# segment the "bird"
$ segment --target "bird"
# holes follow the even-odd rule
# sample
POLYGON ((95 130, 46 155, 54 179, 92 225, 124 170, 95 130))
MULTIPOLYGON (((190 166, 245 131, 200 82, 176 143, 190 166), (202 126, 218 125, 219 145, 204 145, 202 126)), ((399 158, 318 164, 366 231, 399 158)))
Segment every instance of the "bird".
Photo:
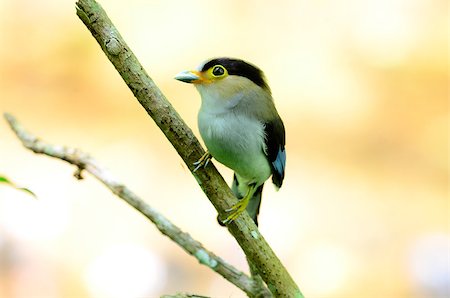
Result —
POLYGON ((286 159, 285 140, 285 128, 276 108, 271 92, 264 74, 257 66, 240 59, 221 57, 207 60, 199 65, 195 70, 183 70, 174 77, 178 81, 194 84, 201 97, 201 104, 198 114, 198 126, 200 134, 207 148, 206 152, 195 164, 195 171, 204 166, 213 158, 234 171, 231 189, 239 201, 226 211, 228 216, 223 220, 217 219, 222 226, 236 220, 245 209, 257 226, 261 202, 261 197, 264 184, 270 177, 277 190, 282 186, 285 174, 286 159))

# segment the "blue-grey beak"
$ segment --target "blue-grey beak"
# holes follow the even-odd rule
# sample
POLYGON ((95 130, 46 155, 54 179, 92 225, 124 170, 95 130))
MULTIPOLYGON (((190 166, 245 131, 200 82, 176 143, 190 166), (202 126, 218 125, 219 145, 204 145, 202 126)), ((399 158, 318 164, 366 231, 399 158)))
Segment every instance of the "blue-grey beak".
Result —
POLYGON ((200 75, 198 71, 189 71, 185 70, 177 74, 174 78, 177 80, 187 83, 195 83, 201 81, 201 79, 200 75))

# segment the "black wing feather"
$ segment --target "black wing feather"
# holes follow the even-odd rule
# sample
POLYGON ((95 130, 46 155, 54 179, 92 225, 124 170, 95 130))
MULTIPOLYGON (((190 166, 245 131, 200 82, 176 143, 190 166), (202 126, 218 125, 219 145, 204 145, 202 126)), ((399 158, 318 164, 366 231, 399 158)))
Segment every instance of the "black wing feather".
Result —
POLYGON ((286 158, 285 143, 285 130, 284 125, 281 119, 278 116, 275 120, 269 121, 265 123, 265 134, 266 154, 270 164, 272 172, 272 181, 279 189, 282 185, 285 173, 286 158))

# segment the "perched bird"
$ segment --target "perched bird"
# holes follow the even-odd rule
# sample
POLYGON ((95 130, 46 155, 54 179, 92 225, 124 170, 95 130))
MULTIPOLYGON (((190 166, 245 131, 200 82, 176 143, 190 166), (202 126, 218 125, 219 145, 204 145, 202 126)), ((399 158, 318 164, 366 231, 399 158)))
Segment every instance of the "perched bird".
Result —
POLYGON ((226 210, 229 214, 227 219, 218 221, 225 224, 234 220, 246 209, 256 224, 261 202, 261 196, 264 183, 270 176, 277 189, 281 187, 284 179, 286 158, 285 145, 285 131, 283 123, 275 107, 270 89, 261 70, 255 66, 242 60, 229 58, 216 58, 204 62, 195 70, 181 72, 174 78, 183 82, 194 84, 201 96, 202 101, 198 116, 198 124, 200 133, 208 151, 196 164, 196 170, 202 166, 206 166, 211 156, 234 171, 232 191, 239 200, 232 208, 226 210))

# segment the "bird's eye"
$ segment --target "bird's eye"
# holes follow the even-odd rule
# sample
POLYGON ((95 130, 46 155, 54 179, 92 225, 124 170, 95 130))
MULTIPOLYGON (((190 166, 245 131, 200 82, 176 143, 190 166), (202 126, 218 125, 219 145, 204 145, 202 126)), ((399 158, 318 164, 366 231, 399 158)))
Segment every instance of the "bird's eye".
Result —
POLYGON ((217 65, 216 67, 215 65, 212 71, 212 74, 217 77, 224 75, 225 71, 224 67, 220 65, 217 65))

